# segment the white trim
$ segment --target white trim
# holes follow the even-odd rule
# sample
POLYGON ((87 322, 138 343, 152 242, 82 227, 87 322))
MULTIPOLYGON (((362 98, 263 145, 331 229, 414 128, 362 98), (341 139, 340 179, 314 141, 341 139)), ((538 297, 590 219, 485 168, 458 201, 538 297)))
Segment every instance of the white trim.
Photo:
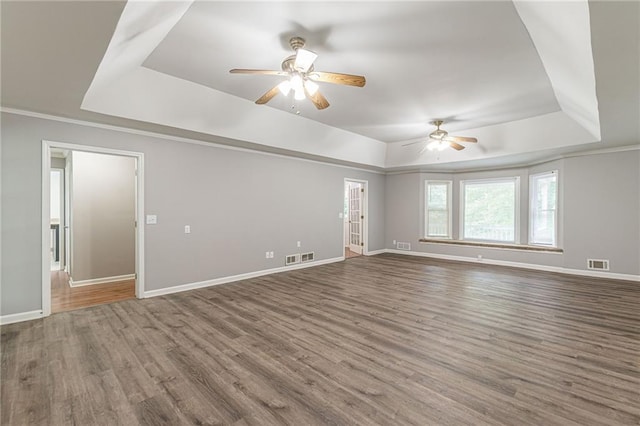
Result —
POLYGON ((165 295, 224 284, 272 274, 301 269, 338 262, 346 260, 344 256, 309 262, 263 270, 246 273, 203 281, 185 284, 154 290, 144 292, 143 297, 147 298, 165 295))
POLYGON ((41 226, 41 269, 42 291, 42 306, 41 315, 45 317, 51 315, 51 279, 50 250, 51 242, 50 219, 50 189, 51 147, 47 142, 43 141, 42 146, 42 157, 41 161, 42 175, 42 186, 41 191, 42 195, 41 226))
MULTIPOLYGON (((192 144, 209 147, 250 153, 276 157, 280 158, 291 159, 318 164, 377 174, 386 174, 383 168, 376 166, 370 166, 373 168, 359 167, 316 160, 290 155, 281 154, 249 148, 238 147, 233 145, 228 145, 217 142, 213 142, 172 135, 150 131, 136 129, 120 126, 100 123, 77 119, 73 119, 54 115, 34 112, 12 108, 0 107, 0 112, 54 121, 106 130, 116 131, 131 134, 148 137, 154 137, 159 139, 192 144)), ((220 136, 209 135, 215 138, 225 138, 220 136)), ((189 132, 189 130, 183 129, 178 129, 185 131, 189 132)), ((336 160, 337 161, 347 161, 345 160, 336 160)))
POLYGON ((135 262, 136 274, 135 293, 137 298, 141 298, 144 293, 144 176, 144 153, 138 152, 121 150, 92 146, 42 140, 42 249, 42 316, 46 317, 51 314, 51 286, 49 253, 50 243, 50 199, 50 185, 49 181, 51 149, 56 148, 77 151, 133 157, 136 161, 137 172, 136 189, 136 218, 137 226, 135 232, 135 262))
POLYGON ((369 256, 373 256, 386 253, 387 252, 386 249, 382 249, 378 250, 369 251, 364 255, 369 256))
POLYGON ((135 274, 129 274, 125 275, 115 276, 109 277, 105 277, 85 280, 75 281, 70 277, 69 282, 70 287, 79 287, 91 285, 101 284, 115 282, 126 281, 130 280, 135 279, 135 274))
POLYGON ((491 265, 512 267, 516 268, 558 273, 563 274, 602 278, 640 282, 640 275, 617 273, 599 271, 572 269, 568 268, 519 262, 497 260, 484 257, 480 260, 471 257, 431 253, 390 249, 385 249, 386 253, 424 257, 473 263, 482 263, 491 265))
POLYGON ((0 316, 0 325, 6 325, 26 321, 43 318, 43 310, 37 310, 35 311, 31 311, 13 314, 0 316))

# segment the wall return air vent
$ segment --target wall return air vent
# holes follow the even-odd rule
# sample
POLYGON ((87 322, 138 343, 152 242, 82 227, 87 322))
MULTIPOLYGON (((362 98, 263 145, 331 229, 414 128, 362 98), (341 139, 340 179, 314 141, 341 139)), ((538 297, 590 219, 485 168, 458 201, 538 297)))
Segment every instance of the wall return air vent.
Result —
POLYGON ((609 260, 601 259, 587 259, 588 265, 587 264, 588 269, 593 270, 599 270, 608 271, 609 269, 609 260))
POLYGON ((314 260, 314 252, 307 252, 309 253, 305 253, 301 254, 301 261, 302 263, 312 261, 314 260))
POLYGON ((398 250, 411 250, 411 246, 410 243, 406 242, 397 242, 396 246, 398 250))
POLYGON ((300 254, 295 254, 291 255, 287 255, 285 258, 285 266, 300 263, 300 254))

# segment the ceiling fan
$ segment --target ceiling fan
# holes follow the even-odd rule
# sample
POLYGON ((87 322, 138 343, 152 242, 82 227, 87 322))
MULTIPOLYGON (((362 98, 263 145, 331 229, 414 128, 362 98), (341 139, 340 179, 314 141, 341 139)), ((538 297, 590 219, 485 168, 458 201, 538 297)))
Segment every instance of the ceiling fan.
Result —
POLYGON ((279 92, 286 96, 293 90, 295 100, 302 100, 308 97, 318 110, 328 108, 329 103, 319 90, 318 82, 363 87, 366 82, 365 77, 356 75, 315 71, 313 64, 318 55, 313 52, 303 48, 306 41, 300 37, 294 37, 288 42, 296 54, 286 57, 282 63, 282 71, 275 70, 231 69, 229 73, 245 74, 274 75, 287 77, 288 78, 272 88, 255 101, 256 104, 265 104, 275 97, 279 92))
MULTIPOLYGON (((436 126, 436 130, 430 133, 428 137, 430 141, 426 146, 425 149, 442 151, 448 147, 452 148, 459 151, 466 147, 457 142, 477 143, 477 139, 473 137, 455 136, 450 136, 447 131, 439 128, 443 124, 443 120, 436 120, 431 123, 436 126)), ((422 142, 423 141, 415 141, 402 146, 407 146, 422 142)))

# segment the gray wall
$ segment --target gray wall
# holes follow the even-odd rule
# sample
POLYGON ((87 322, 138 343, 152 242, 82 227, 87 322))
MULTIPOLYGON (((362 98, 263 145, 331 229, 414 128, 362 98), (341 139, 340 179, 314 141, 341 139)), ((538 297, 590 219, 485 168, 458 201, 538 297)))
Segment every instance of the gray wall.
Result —
POLYGON ((343 211, 344 178, 369 180, 369 250, 384 249, 385 175, 348 168, 256 153, 183 143, 152 137, 2 113, 2 300, 1 311, 4 315, 41 309, 41 163, 42 139, 145 153, 145 213, 158 215, 158 224, 145 227, 145 253, 146 291, 284 266, 284 255, 314 250, 318 260, 343 256, 343 220, 337 215, 343 211), (267 250, 275 252, 275 259, 264 259, 267 250), (193 233, 184 235, 184 225, 190 225, 193 233), (302 247, 296 248, 296 241, 301 241, 302 247))
MULTIPOLYGON (((454 201, 458 197, 459 179, 508 175, 509 171, 456 174, 418 173, 385 175, 283 157, 170 141, 165 139, 3 113, 1 141, 2 229, 2 302, 0 307, 2 315, 41 309, 41 156, 43 139, 141 152, 145 153, 145 213, 158 215, 158 224, 145 226, 146 291, 282 266, 286 254, 314 251, 318 260, 343 256, 343 220, 337 216, 343 210, 344 178, 369 180, 369 250, 392 248, 392 240, 410 242, 415 251, 492 259, 580 269, 586 269, 586 257, 611 259, 611 272, 640 275, 640 150, 570 158, 515 171, 523 175, 521 186, 526 188, 529 174, 557 168, 560 174, 560 242, 565 254, 548 254, 417 243, 422 234, 423 181, 429 179, 454 179, 454 201), (264 251, 275 251, 275 259, 264 259, 264 251), (184 225, 191 225, 192 234, 184 234, 184 225), (299 250, 296 241, 303 242, 299 250)), ((521 232, 526 236, 528 197, 523 196, 521 215, 521 232)))
POLYGON ((587 258, 610 259, 610 267, 613 272, 640 274, 640 151, 625 152, 572 158, 565 159, 564 198, 565 202, 564 221, 565 267, 584 270, 587 258))
POLYGON ((622 152, 572 157, 526 168, 468 173, 443 174, 439 173, 412 173, 388 175, 386 183, 387 201, 385 232, 385 246, 393 249, 392 240, 410 242, 412 251, 475 258, 480 254, 485 259, 526 263, 573 269, 586 270, 587 258, 610 259, 610 272, 639 275, 640 269, 640 150, 622 152), (559 170, 559 246, 564 249, 564 254, 526 252, 522 251, 423 243, 418 242, 424 231, 423 219, 424 181, 428 179, 453 180, 453 238, 459 238, 459 196, 460 180, 512 176, 520 176, 521 199, 520 204, 520 242, 526 244, 528 235, 528 187, 529 175, 549 170, 559 170))
POLYGON ((135 273, 135 159, 130 157, 71 151, 73 165, 71 181, 72 213, 71 227, 72 261, 71 277, 73 281, 79 281, 121 276, 135 273))

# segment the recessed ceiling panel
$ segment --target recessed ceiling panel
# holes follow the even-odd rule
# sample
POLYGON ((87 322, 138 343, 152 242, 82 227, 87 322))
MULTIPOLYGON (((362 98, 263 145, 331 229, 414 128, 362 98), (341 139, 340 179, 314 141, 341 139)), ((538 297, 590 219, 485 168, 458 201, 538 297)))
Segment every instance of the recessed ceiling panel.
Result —
POLYGON ((291 97, 277 96, 265 106, 254 108, 275 108, 296 113, 328 125, 387 142, 410 140, 424 136, 432 127, 428 122, 439 117, 449 122, 448 130, 475 128, 518 120, 560 110, 554 93, 534 45, 511 2, 195 2, 144 63, 145 67, 249 100, 254 100, 281 81, 283 77, 228 74, 231 68, 279 69, 283 59, 293 53, 288 46, 289 37, 300 36, 307 40, 306 48, 318 53, 315 70, 364 75, 368 81, 364 88, 321 84, 321 90, 332 105, 318 112, 308 100, 297 102, 291 97))

